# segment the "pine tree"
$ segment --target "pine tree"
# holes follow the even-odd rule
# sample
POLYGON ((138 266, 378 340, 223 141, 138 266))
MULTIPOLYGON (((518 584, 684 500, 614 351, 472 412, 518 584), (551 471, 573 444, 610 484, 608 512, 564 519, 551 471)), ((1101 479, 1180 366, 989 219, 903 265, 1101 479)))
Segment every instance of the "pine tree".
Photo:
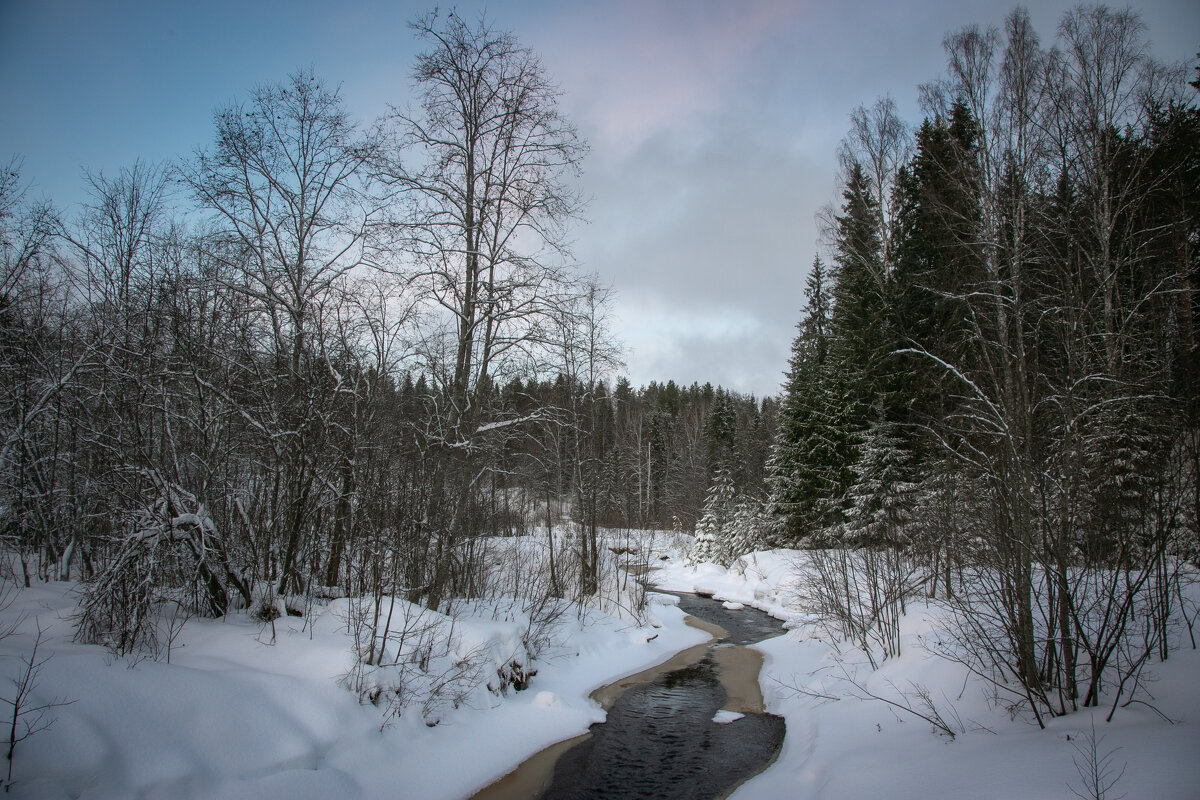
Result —
POLYGON ((905 526, 911 516, 916 483, 911 480, 910 456, 894 423, 880 421, 872 424, 863 435, 854 467, 854 484, 850 487, 845 532, 845 544, 851 547, 874 546, 888 546, 902 548, 909 542, 905 526))
POLYGON ((730 539, 730 532, 734 514, 736 491, 731 471, 726 467, 719 469, 705 501, 702 516, 696 527, 695 541, 687 560, 691 564, 710 562, 728 566, 733 560, 732 543, 730 539))

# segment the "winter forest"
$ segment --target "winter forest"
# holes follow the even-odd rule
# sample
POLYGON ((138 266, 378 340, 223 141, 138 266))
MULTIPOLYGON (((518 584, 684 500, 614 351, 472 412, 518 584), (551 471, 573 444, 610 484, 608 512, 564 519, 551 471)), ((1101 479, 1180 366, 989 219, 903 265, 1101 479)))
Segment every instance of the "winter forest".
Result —
MULTIPOLYGON (((1156 696, 1187 683, 1200 608, 1200 78, 1191 64, 1153 61, 1137 12, 1080 5, 1048 35, 1017 8, 999 29, 970 27, 945 34, 945 71, 920 87, 922 119, 902 119, 893 99, 851 98, 837 191, 821 218, 822 241, 809 275, 779 397, 754 397, 708 383, 630 385, 610 307, 616 287, 574 265, 571 230, 586 218, 586 143, 560 109, 562 91, 534 52, 493 21, 431 11, 409 26, 423 49, 411 67, 414 96, 376 121, 356 123, 340 89, 305 67, 215 110, 207 144, 171 162, 86 174, 87 202, 71 216, 31 196, 19 156, 0 173, 0 539, 6 786, 20 796, 377 796, 378 786, 407 786, 411 797, 469 797, 546 744, 581 733, 595 720, 586 692, 699 641, 661 590, 697 591, 773 613, 792 632, 771 644, 766 709, 787 719, 789 741, 806 713, 834 731, 850 697, 922 725, 921 737, 967 749, 933 758, 983 764, 971 736, 1022 755, 1090 710, 1091 737, 1072 734, 1044 796, 1114 797, 1134 785, 1102 742, 1105 725, 1127 723, 1126 737, 1178 737, 1184 753, 1199 740, 1200 694, 1156 696), (247 708, 261 719, 308 702, 305 721, 243 726, 246 766, 224 768, 196 732, 178 739, 192 766, 140 772, 88 744, 145 721, 154 691, 247 708), (448 778, 455 737, 509 738, 521 726, 545 728, 448 778), (347 783, 264 784, 263 764, 287 772, 312 751, 347 783), (265 676, 201 691, 188 682, 220 659, 265 676), (104 691, 129 703, 128 717, 86 709, 104 691), (520 717, 562 705, 577 715, 551 725, 520 717), (969 683, 986 702, 957 708, 969 683)), ((798 754, 786 744, 777 762, 736 797, 806 796, 798 754)), ((1199 778, 1194 765, 1173 763, 1152 795, 1185 797, 1199 778)), ((833 766, 843 751, 816 749, 833 766)))

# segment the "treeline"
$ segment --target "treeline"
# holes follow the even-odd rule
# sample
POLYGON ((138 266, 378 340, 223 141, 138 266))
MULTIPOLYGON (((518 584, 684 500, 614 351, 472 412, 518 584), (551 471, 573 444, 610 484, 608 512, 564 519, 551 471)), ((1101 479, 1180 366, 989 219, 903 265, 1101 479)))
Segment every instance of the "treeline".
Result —
POLYGON ((829 260, 813 263, 781 408, 771 487, 774 542, 812 548, 818 576, 808 588, 809 600, 875 660, 899 651, 899 610, 917 588, 942 601, 954 619, 937 648, 993 682, 999 695, 1041 717, 1099 704, 1102 692, 1115 705, 1129 701, 1145 664, 1168 655, 1172 619, 1195 620, 1179 589, 1200 551, 1196 520, 1200 517, 1200 359, 1195 326, 1200 300, 1200 114, 1184 71, 1149 59, 1144 27, 1134 12, 1084 5, 1064 15, 1051 48, 1042 46, 1024 9, 1009 14, 1003 32, 970 27, 946 36, 947 74, 921 88, 926 117, 913 132, 888 99, 856 110, 842 155, 844 186, 839 212, 829 214, 829 260))
POLYGON ((610 525, 692 531, 701 516, 707 487, 722 468, 730 471, 740 489, 761 496, 764 490, 770 449, 774 440, 777 401, 771 397, 762 400, 708 384, 679 387, 672 381, 651 384, 634 392, 622 378, 613 393, 618 435, 608 469, 614 489, 607 519, 610 525))
MULTIPOLYGON (((490 386, 482 401, 500 418, 522 420, 525 431, 506 440, 499 457, 504 467, 489 476, 489 509, 481 524, 492 536, 524 534, 578 521, 604 528, 692 531, 701 515, 706 488, 720 469, 729 468, 742 489, 763 498, 767 463, 774 438, 777 401, 745 395, 708 384, 682 387, 671 381, 633 388, 626 378, 619 376, 612 390, 603 378, 588 390, 560 374, 540 380, 515 378, 503 387, 490 386)), ((428 380, 403 373, 394 407, 420 421, 434 394, 428 380)))
POLYGON ((736 457, 746 483, 760 482, 772 433, 773 405, 708 387, 610 385, 620 352, 607 325, 608 289, 572 268, 565 236, 581 205, 570 185, 587 147, 557 110, 558 93, 535 55, 506 33, 434 12, 411 26, 426 48, 414 64, 415 102, 364 128, 352 122, 337 91, 304 70, 216 111, 209 145, 171 165, 89 175, 89 199, 74 220, 26 198, 17 160, 0 175, 3 270, 0 283, 0 532, 26 582, 71 577, 83 580, 78 634, 122 653, 156 646, 163 607, 216 616, 239 607, 262 614, 301 613, 313 597, 347 595, 375 600, 394 595, 436 609, 450 599, 507 591, 573 599, 596 595, 602 581, 601 526, 692 526, 714 461, 736 457), (540 529, 549 535, 548 560, 493 546, 494 537, 540 529), (508 559, 503 587, 494 578, 499 557, 508 559))

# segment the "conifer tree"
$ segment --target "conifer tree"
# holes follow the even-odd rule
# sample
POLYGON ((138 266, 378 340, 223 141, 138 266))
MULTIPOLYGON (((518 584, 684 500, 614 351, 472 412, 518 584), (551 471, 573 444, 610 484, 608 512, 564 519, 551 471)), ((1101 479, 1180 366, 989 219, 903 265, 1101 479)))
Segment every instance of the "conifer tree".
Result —
POLYGON ((729 393, 722 388, 718 388, 715 393, 705 421, 705 433, 707 444, 707 466, 710 481, 722 467, 733 463, 737 447, 737 413, 729 393))
POLYGON ((833 290, 833 305, 831 319, 833 356, 843 364, 851 379, 855 396, 848 399, 856 404, 864 427, 868 407, 879 386, 880 377, 874 368, 879 366, 891 343, 887 337, 887 313, 888 279, 884 272, 878 225, 879 210, 877 198, 873 197, 868 180, 859 164, 853 163, 844 192, 843 214, 836 218, 836 253, 837 281, 833 290))
POLYGON ((907 542, 905 527, 911 516, 915 484, 909 480, 910 458, 895 423, 877 421, 871 425, 863 435, 853 469, 855 480, 850 488, 846 525, 846 544, 853 547, 868 546, 904 547, 907 542))
MULTIPOLYGON (((980 219, 973 172, 978 127, 962 102, 953 104, 948 118, 927 119, 918 131, 916 153, 898 180, 896 269, 893 311, 902 347, 922 350, 950 363, 963 364, 969 335, 967 293, 978 282, 977 257, 973 247, 980 219)), ((902 421, 922 427, 938 423, 953 413, 955 389, 947 372, 931 359, 910 354, 902 360, 898 388, 904 398, 902 421)))
POLYGON ((782 546, 794 546, 821 528, 825 499, 835 494, 842 481, 839 471, 847 460, 844 451, 846 439, 829 435, 831 431, 839 429, 837 397, 842 393, 830 358, 831 316, 829 274, 818 256, 806 281, 806 307, 797 335, 793 342, 784 394, 780 408, 778 430, 772 450, 770 469, 770 505, 774 528, 772 542, 782 546))
POLYGON ((705 501, 702 516, 696 527, 695 541, 687 560, 692 564, 710 562, 728 566, 734 558, 730 536, 730 531, 734 516, 736 491, 732 474, 728 467, 722 467, 718 471, 705 501))
POLYGON ((728 538, 731 560, 756 551, 764 547, 769 524, 765 504, 759 500, 743 495, 735 504, 728 538))
POLYGON ((892 352, 897 349, 889 310, 890 280, 884 268, 879 226, 879 206, 871 191, 870 182, 860 165, 852 162, 844 194, 843 213, 836 218, 836 281, 831 292, 830 331, 826 361, 817 376, 816 411, 809 441, 816 458, 806 456, 817 468, 817 493, 812 499, 816 513, 809 523, 807 535, 819 534, 840 522, 853 476, 852 468, 857 455, 856 441, 871 421, 871 410, 882 398, 887 415, 887 400, 894 394, 891 379, 892 352))

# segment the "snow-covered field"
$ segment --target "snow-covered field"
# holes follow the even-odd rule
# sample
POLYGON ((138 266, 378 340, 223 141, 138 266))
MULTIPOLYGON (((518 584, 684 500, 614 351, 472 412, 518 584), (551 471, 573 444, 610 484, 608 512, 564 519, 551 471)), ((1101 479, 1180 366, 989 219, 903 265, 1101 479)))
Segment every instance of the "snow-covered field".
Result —
MULTIPOLYGON (((591 610, 584 625, 574 610, 562 617, 526 691, 492 692, 482 683, 454 704, 423 712, 419 703, 392 717, 341 685, 353 663, 346 600, 332 601, 306 617, 281 616, 272 628, 242 612, 220 620, 190 619, 172 644, 170 661, 113 657, 104 648, 72 642, 73 583, 50 583, 19 590, 2 618, 22 621, 16 632, 0 639, 0 697, 10 698, 40 625, 44 633, 37 659, 44 659, 30 706, 69 700, 47 711, 53 726, 16 745, 13 798, 421 798, 465 798, 552 742, 579 734, 604 714, 587 696, 592 689, 660 662, 707 636, 685 625, 680 609, 651 601, 647 624, 591 610)), ((918 640, 936 625, 934 612, 922 603, 911 604, 903 625, 903 655, 870 674, 851 649, 814 639, 797 610, 794 581, 802 553, 775 550, 744 557, 729 570, 710 564, 685 566, 679 549, 663 549, 653 579, 663 589, 707 592, 730 602, 765 609, 795 628, 787 635, 757 645, 767 655, 762 684, 769 710, 786 716, 788 732, 779 761, 735 792, 735 800, 762 798, 1062 798, 1084 789, 1075 765, 1084 763, 1092 722, 1113 776, 1123 772, 1109 798, 1194 798, 1200 796, 1200 658, 1185 637, 1167 662, 1151 666, 1147 687, 1160 714, 1144 704, 1121 709, 1110 725, 1103 722, 1108 707, 1049 721, 1046 731, 989 703, 985 688, 955 665, 926 654, 918 640), (916 693, 923 691, 957 735, 952 739, 912 714, 863 695, 866 691, 925 711, 916 693)), ((454 623, 452 641, 441 657, 450 665, 471 656, 491 671, 523 656, 528 617, 501 599, 465 607, 454 623)))
POLYGON ((1048 721, 1046 730, 989 703, 986 687, 960 667, 924 652, 919 640, 936 626, 936 612, 924 603, 910 603, 902 625, 903 654, 872 674, 851 649, 812 639, 795 607, 795 565, 804 559, 797 551, 768 551, 741 558, 729 570, 708 563, 688 568, 680 558, 665 562, 654 578, 660 589, 709 592, 719 599, 757 607, 800 627, 756 646, 767 656, 761 681, 769 710, 786 718, 787 734, 779 761, 731 795, 736 800, 807 798, 926 800, 933 798, 1071 798, 1073 790, 1089 798, 1075 765, 1086 766, 1093 722, 1098 756, 1107 760, 1110 779, 1121 775, 1107 797, 1191 800, 1200 796, 1200 657, 1183 630, 1169 659, 1147 668, 1147 700, 1171 722, 1145 704, 1119 709, 1111 723, 1105 723, 1108 705, 1048 721), (867 696, 863 691, 928 712, 917 693, 924 692, 957 734, 952 740, 915 715, 867 696), (855 688, 845 679, 852 674, 862 688, 855 688), (817 694, 843 697, 838 700, 821 699, 817 694))
MULTIPOLYGON (((583 732, 604 714, 587 696, 592 689, 662 661, 676 651, 705 640, 707 635, 684 625, 682 612, 671 606, 651 605, 649 626, 592 611, 584 626, 573 611, 562 619, 557 642, 532 666, 539 671, 527 691, 494 694, 481 685, 459 708, 443 710, 439 724, 429 728, 418 707, 392 718, 338 684, 353 663, 345 600, 335 601, 308 618, 280 617, 272 628, 241 612, 220 620, 190 619, 172 646, 170 662, 113 657, 102 647, 72 643, 73 584, 51 583, 20 590, 5 619, 25 618, 18 631, 0 641, 0 697, 13 697, 9 676, 19 676, 40 624, 44 633, 37 659, 49 657, 40 671, 32 706, 61 699, 71 704, 50 709, 53 726, 16 745, 11 798, 211 798, 300 799, 409 798, 428 800, 465 798, 548 744, 583 732)), ((527 621, 514 612, 506 622, 493 605, 454 622, 457 653, 482 652, 493 666, 518 652, 527 621)))

